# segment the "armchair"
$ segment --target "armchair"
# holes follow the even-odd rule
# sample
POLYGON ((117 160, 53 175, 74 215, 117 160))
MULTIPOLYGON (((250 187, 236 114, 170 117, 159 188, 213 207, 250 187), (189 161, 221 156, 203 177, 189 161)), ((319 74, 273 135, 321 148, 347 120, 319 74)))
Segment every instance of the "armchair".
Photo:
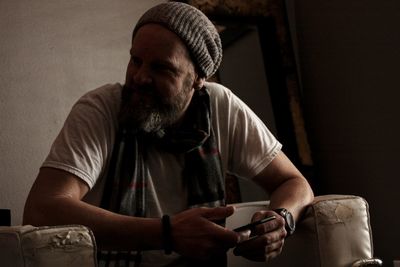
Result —
MULTIPOLYGON (((307 209, 297 226, 295 234, 286 239, 283 252, 279 257, 267 263, 252 262, 240 257, 233 256, 232 251, 228 251, 228 267, 255 267, 259 266, 300 267, 346 267, 369 266, 381 266, 381 260, 373 258, 373 247, 372 236, 369 218, 368 204, 364 199, 356 196, 342 195, 327 195, 317 197, 307 209)), ((55 266, 61 267, 84 266, 97 266, 96 256, 96 244, 92 232, 84 226, 72 225, 68 226, 41 227, 25 226, 0 227, 0 261, 3 266, 15 266, 19 267, 28 266, 34 267, 55 266)), ((227 227, 231 229, 247 223, 255 211, 269 207, 267 201, 234 204, 237 208, 235 214, 227 219, 227 227)))

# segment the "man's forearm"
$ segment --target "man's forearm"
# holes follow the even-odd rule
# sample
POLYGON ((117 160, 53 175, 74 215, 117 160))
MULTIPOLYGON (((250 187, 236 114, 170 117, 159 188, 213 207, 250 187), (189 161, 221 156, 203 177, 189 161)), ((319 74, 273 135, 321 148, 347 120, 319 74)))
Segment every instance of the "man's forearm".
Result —
MULTIPOLYGON (((80 224, 89 227, 94 233, 99 248, 113 250, 140 250, 163 249, 162 223, 160 218, 143 218, 120 215, 86 203, 81 200, 88 191, 88 187, 78 178, 58 169, 42 168, 31 190, 26 203, 24 217, 24 224, 41 225, 53 225, 80 224)), ((171 224, 170 233, 173 248, 176 252, 189 257, 196 258, 210 255, 211 251, 217 251, 235 246, 239 238, 236 232, 224 228, 214 222, 230 216, 235 210, 231 207, 218 207, 216 208, 195 208, 172 215, 170 220, 171 224)))
POLYGON ((313 200, 314 195, 307 181, 303 178, 293 178, 287 180, 279 186, 271 193, 270 198, 270 209, 285 208, 290 211, 296 220, 297 220, 303 211, 306 206, 310 204, 313 200))
POLYGON ((93 206, 82 201, 78 201, 67 197, 61 197, 59 198, 50 198, 32 202, 28 201, 25 209, 24 220, 24 224, 29 224, 37 226, 44 225, 79 224, 89 227, 95 234, 97 245, 102 249, 125 250, 148 249, 161 249, 162 245, 161 230, 161 223, 160 219, 148 218, 140 218, 121 215, 93 206))
POLYGON ((280 152, 270 164, 259 174, 253 180, 269 193, 270 199, 270 205, 271 209, 280 208, 285 208, 290 211, 296 220, 297 220, 305 207, 313 201, 313 192, 308 182, 300 172, 282 151, 280 152))

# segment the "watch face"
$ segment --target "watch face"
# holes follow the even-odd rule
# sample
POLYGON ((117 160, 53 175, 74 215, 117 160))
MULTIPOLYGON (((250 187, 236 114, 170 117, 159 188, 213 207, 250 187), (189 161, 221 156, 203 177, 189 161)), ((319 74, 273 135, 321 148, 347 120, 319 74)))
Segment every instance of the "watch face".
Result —
POLYGON ((281 209, 276 209, 275 211, 282 216, 285 220, 285 227, 287 231, 287 234, 290 235, 294 233, 295 229, 295 222, 293 217, 291 213, 287 210, 283 208, 281 209))
POLYGON ((295 228, 295 222, 293 217, 291 213, 287 211, 286 214, 285 218, 286 218, 287 227, 289 228, 290 232, 291 235, 294 232, 295 228))

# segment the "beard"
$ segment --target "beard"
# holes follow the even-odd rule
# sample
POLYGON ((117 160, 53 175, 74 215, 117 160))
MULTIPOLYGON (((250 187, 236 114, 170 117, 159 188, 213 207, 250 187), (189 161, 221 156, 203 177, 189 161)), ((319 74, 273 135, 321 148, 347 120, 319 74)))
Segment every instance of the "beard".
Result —
POLYGON ((187 105, 190 100, 193 81, 192 75, 188 75, 185 79, 182 90, 176 95, 170 98, 166 98, 158 94, 156 89, 151 85, 140 85, 134 84, 131 86, 124 85, 123 88, 122 107, 120 113, 120 119, 122 123, 130 129, 137 131, 142 131, 146 133, 156 133, 175 124, 181 117, 187 105))

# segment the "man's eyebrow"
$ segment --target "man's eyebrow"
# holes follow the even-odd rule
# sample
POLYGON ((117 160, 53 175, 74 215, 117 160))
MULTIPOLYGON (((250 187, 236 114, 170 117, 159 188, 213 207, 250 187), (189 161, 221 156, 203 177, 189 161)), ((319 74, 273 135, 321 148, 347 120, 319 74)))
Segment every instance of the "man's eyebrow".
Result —
POLYGON ((172 61, 170 60, 160 59, 155 61, 152 63, 159 65, 165 66, 172 69, 177 70, 178 68, 178 66, 172 61))

